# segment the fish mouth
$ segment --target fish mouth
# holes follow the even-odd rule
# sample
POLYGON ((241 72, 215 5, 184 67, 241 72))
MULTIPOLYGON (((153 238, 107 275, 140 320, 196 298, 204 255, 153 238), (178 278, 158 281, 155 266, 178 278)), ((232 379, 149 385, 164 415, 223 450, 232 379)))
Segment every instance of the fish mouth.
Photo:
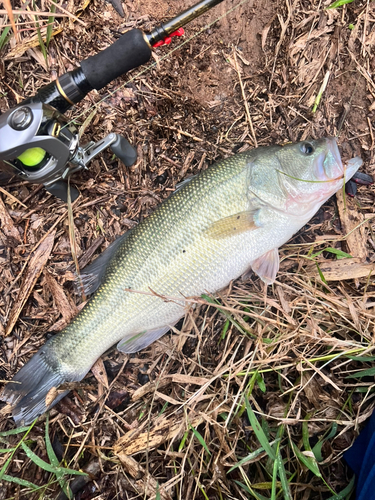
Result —
POLYGON ((316 158, 315 165, 315 170, 318 181, 327 183, 327 192, 332 190, 332 183, 337 184, 346 183, 354 174, 362 164, 362 160, 357 157, 350 160, 345 164, 343 164, 338 147, 336 137, 325 138, 326 142, 326 148, 327 152, 320 155, 316 158))
POLYGON ((363 163, 362 159, 360 157, 356 157, 351 159, 347 162, 345 173, 345 183, 349 181, 361 166, 363 163))
MULTIPOLYGON (((325 144, 323 150, 316 158, 314 162, 314 171, 318 182, 325 182, 330 183, 342 180, 345 176, 345 168, 342 162, 336 139, 331 137, 325 139, 325 144)), ((331 189, 328 185, 326 189, 331 189)))
POLYGON ((338 147, 337 141, 335 137, 330 137, 326 139, 328 149, 331 153, 340 172, 344 173, 345 175, 345 169, 343 166, 340 153, 338 147))

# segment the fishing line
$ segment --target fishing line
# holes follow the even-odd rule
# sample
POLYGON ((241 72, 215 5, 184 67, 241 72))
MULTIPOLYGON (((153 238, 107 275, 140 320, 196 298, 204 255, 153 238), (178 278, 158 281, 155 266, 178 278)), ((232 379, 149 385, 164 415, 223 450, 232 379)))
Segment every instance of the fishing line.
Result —
POLYGON ((113 91, 109 91, 107 95, 91 106, 87 109, 83 111, 70 120, 63 128, 67 127, 73 123, 78 119, 83 116, 94 108, 97 107, 108 99, 116 94, 120 90, 127 86, 128 84, 133 82, 141 76, 145 74, 149 71, 157 66, 161 62, 167 59, 172 54, 204 32, 206 30, 216 23, 221 20, 247 2, 249 0, 241 0, 239 3, 230 9, 210 23, 206 25, 202 28, 196 33, 192 35, 177 46, 158 59, 158 61, 155 61, 141 70, 131 77, 124 83, 114 90, 113 91))

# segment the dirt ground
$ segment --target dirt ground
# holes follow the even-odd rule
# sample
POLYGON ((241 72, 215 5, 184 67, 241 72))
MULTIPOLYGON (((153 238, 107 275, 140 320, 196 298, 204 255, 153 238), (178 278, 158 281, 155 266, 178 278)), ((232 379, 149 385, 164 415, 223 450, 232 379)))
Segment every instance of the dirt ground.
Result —
MULTIPOLYGON (((208 306, 206 299, 176 330, 138 354, 124 355, 112 348, 80 384, 50 412, 49 435, 57 458, 69 469, 90 471, 87 481, 75 487, 77 500, 153 498, 172 499, 202 499, 291 498, 301 500, 352 497, 353 475, 342 458, 373 409, 373 377, 357 373, 371 367, 375 332, 373 271, 375 267, 373 227, 374 186, 359 188, 357 197, 343 199, 342 193, 327 202, 305 228, 280 250, 281 265, 276 284, 267 288, 255 275, 246 281, 236 281, 208 306), (277 472, 250 420, 254 414, 277 459, 277 472), (328 248, 351 254, 352 258, 339 259, 328 248)), ((83 141, 98 140, 111 132, 123 134, 137 147, 138 161, 128 169, 107 150, 92 162, 89 170, 75 174, 71 181, 81 193, 74 205, 70 234, 67 205, 47 193, 43 187, 0 176, 0 380, 5 384, 49 337, 63 328, 81 308, 82 298, 75 293, 71 239, 74 232, 75 251, 81 270, 119 235, 135 226, 175 189, 175 185, 219 159, 253 147, 337 135, 343 161, 358 155, 365 161, 361 171, 374 175, 374 138, 375 84, 373 79, 375 40, 375 5, 361 1, 326 11, 329 1, 226 0, 187 28, 185 37, 155 50, 156 66, 139 69, 119 79, 99 93, 95 91, 67 114, 84 128, 83 141), (327 84, 315 114, 311 109, 326 77, 327 84)), ((137 27, 147 31, 187 7, 184 0, 124 0, 124 19, 104 0, 93 0, 84 6, 73 0, 62 4, 69 12, 79 14, 84 24, 64 18, 55 19, 53 28, 60 29, 49 44, 47 64, 40 50, 35 24, 19 25, 20 44, 12 38, 1 49, 0 111, 4 112, 56 77, 112 43, 126 30, 137 27)), ((0 499, 64 498, 55 474, 43 468, 19 446, 23 434, 0 436, 0 467, 4 466, 0 499), (37 484, 41 488, 34 492, 26 484, 11 482, 10 476, 37 484)), ((45 433, 46 419, 40 418, 25 439, 32 451, 46 463, 50 461, 45 433)), ((4 407, 0 416, 0 432, 15 427, 4 407)), ((49 2, 35 2, 38 10, 49 11, 49 2)), ((35 20, 25 14, 17 22, 35 20)))

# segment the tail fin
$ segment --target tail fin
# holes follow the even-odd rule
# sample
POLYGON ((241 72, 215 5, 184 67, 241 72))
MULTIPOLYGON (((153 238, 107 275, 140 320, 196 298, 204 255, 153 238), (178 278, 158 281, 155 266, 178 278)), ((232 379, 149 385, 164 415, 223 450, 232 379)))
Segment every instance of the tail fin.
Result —
POLYGON ((0 397, 0 399, 12 405, 12 414, 17 426, 30 424, 34 419, 42 414, 53 406, 70 391, 66 391, 58 394, 54 400, 47 405, 46 400, 47 395, 51 389, 59 387, 65 380, 64 376, 55 363, 48 363, 46 359, 46 346, 43 346, 22 368, 16 375, 11 382, 7 384, 3 392, 0 397))

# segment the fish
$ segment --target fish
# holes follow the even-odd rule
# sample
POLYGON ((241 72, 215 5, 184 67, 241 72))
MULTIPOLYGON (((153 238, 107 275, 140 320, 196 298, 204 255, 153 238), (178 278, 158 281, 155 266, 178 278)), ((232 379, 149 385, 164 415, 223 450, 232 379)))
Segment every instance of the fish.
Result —
POLYGON ((17 425, 26 425, 53 406, 67 394, 69 383, 82 380, 99 357, 114 344, 124 353, 132 353, 140 351, 169 331, 186 313, 190 303, 189 298, 214 293, 224 288, 234 279, 254 272, 268 285, 273 283, 279 268, 279 247, 285 243, 309 221, 325 201, 342 188, 362 164, 360 157, 352 158, 343 166, 336 140, 329 138, 255 148, 219 161, 185 182, 138 225, 124 234, 96 259, 86 272, 86 288, 88 293, 94 293, 83 309, 66 328, 46 342, 5 387, 0 399, 12 405, 12 415, 17 425))

